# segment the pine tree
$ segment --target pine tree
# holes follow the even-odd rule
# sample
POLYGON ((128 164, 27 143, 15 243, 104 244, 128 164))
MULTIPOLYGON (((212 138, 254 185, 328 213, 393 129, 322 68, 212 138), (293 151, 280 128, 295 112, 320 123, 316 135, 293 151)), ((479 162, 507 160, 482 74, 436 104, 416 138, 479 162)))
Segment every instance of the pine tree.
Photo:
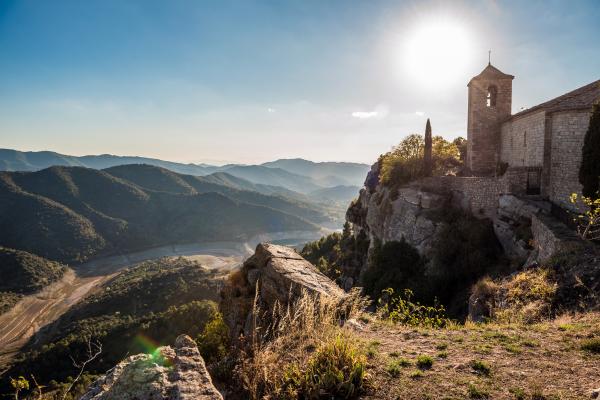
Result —
POLYGON ((431 176, 432 172, 432 131, 430 121, 431 120, 427 119, 425 134, 424 160, 423 161, 423 172, 425 176, 431 176))
POLYGON ((600 104, 596 104, 593 109, 588 129, 585 136, 582 152, 582 161, 579 172, 579 182, 583 185, 582 194, 588 197, 596 197, 600 184, 600 104))

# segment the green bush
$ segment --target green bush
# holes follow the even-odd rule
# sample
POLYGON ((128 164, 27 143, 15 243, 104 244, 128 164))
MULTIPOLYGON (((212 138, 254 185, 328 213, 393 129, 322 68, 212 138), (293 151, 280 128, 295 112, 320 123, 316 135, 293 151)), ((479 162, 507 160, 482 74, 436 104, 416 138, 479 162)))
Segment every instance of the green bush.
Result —
POLYGON ((362 282, 366 293, 374 297, 379 296, 384 289, 391 288, 398 290, 409 288, 414 292, 420 292, 424 273, 424 264, 417 250, 405 241, 392 241, 388 242, 383 245, 378 241, 375 245, 370 256, 369 268, 363 273, 362 282))
POLYGON ((417 367, 421 369, 428 369, 432 368, 433 364, 433 360, 431 356, 425 355, 419 355, 417 358, 416 363, 417 367))
POLYGON ((362 392, 365 381, 365 373, 366 363, 364 356, 360 354, 356 346, 341 334, 331 341, 318 348, 303 370, 296 364, 289 367, 284 376, 284 398, 295 399, 301 398, 310 399, 326 398, 345 399, 356 398, 362 392))
POLYGON ((445 210, 442 216, 442 223, 434 244, 431 265, 429 272, 429 299, 434 296, 439 298, 442 303, 449 304, 452 299, 456 298, 456 294, 467 289, 480 278, 504 266, 504 259, 502 255, 502 249, 494 233, 491 222, 487 220, 480 220, 468 214, 458 210, 445 210))
POLYGON ((435 328, 442 328, 448 326, 451 321, 446 317, 445 308, 441 305, 428 306, 422 305, 418 302, 414 303, 411 300, 413 295, 411 289, 405 289, 403 295, 395 295, 393 288, 388 288, 383 291, 384 295, 379 301, 379 311, 383 318, 387 319, 393 322, 411 326, 419 326, 435 328))
POLYGON ((369 241, 363 231, 356 237, 352 234, 350 226, 346 221, 342 234, 337 232, 323 237, 316 241, 308 243, 302 248, 301 255, 314 265, 324 274, 332 279, 336 279, 342 274, 346 276, 355 276, 360 269, 366 257, 369 246, 369 241))
POLYGON ((207 363, 208 362, 219 361, 227 355, 228 351, 230 334, 228 326, 224 322, 222 314, 218 312, 214 315, 213 319, 206 324, 201 334, 197 338, 198 347, 201 354, 207 363))
POLYGON ((593 339, 588 339, 583 341, 581 345, 582 350, 597 354, 600 354, 600 338, 591 338, 593 339))
POLYGON ((489 376, 491 372, 491 367, 486 362, 479 360, 473 360, 471 363, 471 368, 476 372, 482 375, 489 376))
POLYGON ((585 136, 582 151, 582 160, 579 172, 579 182, 583 185, 582 190, 582 195, 589 197, 595 196, 600 188, 600 104, 596 104, 591 115, 588 129, 585 136))

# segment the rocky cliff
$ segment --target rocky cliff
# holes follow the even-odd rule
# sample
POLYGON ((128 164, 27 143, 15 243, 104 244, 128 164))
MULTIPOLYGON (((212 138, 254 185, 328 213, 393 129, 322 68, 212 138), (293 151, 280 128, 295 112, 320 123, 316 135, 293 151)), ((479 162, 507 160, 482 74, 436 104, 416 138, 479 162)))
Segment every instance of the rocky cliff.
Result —
POLYGON ((318 296, 325 296, 342 301, 345 296, 344 292, 338 286, 292 249, 288 247, 262 243, 257 246, 255 254, 246 261, 238 272, 231 276, 222 291, 222 297, 220 308, 235 340, 241 334, 248 336, 253 329, 252 312, 254 308, 260 310, 262 327, 268 325, 268 319, 274 307, 279 306, 284 307, 300 295, 303 291, 318 296))

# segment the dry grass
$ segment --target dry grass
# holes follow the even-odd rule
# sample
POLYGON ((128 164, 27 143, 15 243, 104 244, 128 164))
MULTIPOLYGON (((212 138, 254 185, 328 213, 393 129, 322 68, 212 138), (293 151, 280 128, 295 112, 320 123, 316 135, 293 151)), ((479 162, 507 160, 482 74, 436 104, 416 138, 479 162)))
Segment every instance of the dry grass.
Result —
POLYGON ((316 358, 324 353, 344 352, 360 363, 366 356, 359 348, 359 342, 350 329, 340 326, 343 320, 360 317, 365 307, 365 300, 359 297, 357 293, 351 294, 341 305, 337 299, 313 295, 303 290, 301 295, 284 307, 276 304, 270 315, 265 316, 255 301, 253 312, 254 335, 250 338, 237 368, 236 375, 244 387, 249 399, 279 399, 289 397, 289 387, 290 373, 294 368, 301 374, 305 370, 314 366, 316 358), (263 320, 273 321, 267 326, 260 326, 263 320))
POLYGON ((564 316, 558 319, 529 325, 502 323, 476 324, 472 323, 443 329, 413 328, 374 322, 361 334, 363 340, 376 340, 380 343, 376 357, 369 361, 367 370, 371 377, 371 389, 364 399, 464 399, 473 398, 542 400, 560 399, 564 400, 589 398, 591 390, 597 388, 600 375, 600 355, 585 349, 600 335, 600 313, 589 313, 580 315, 564 316), (411 368, 400 368, 393 360, 404 359, 407 365, 415 365, 419 357, 428 354, 434 361, 432 367, 416 376, 411 368), (439 356, 440 343, 445 344, 444 357, 439 356))

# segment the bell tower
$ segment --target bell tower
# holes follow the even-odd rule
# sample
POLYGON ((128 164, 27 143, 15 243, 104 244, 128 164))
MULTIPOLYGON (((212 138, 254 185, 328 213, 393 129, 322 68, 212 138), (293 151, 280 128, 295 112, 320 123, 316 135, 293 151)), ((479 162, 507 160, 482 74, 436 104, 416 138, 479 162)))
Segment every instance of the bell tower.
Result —
POLYGON ((494 174, 499 159, 501 123, 511 116, 512 94, 512 82, 514 76, 503 73, 489 63, 481 73, 471 79, 468 86, 467 166, 473 175, 480 176, 488 176, 494 174))

